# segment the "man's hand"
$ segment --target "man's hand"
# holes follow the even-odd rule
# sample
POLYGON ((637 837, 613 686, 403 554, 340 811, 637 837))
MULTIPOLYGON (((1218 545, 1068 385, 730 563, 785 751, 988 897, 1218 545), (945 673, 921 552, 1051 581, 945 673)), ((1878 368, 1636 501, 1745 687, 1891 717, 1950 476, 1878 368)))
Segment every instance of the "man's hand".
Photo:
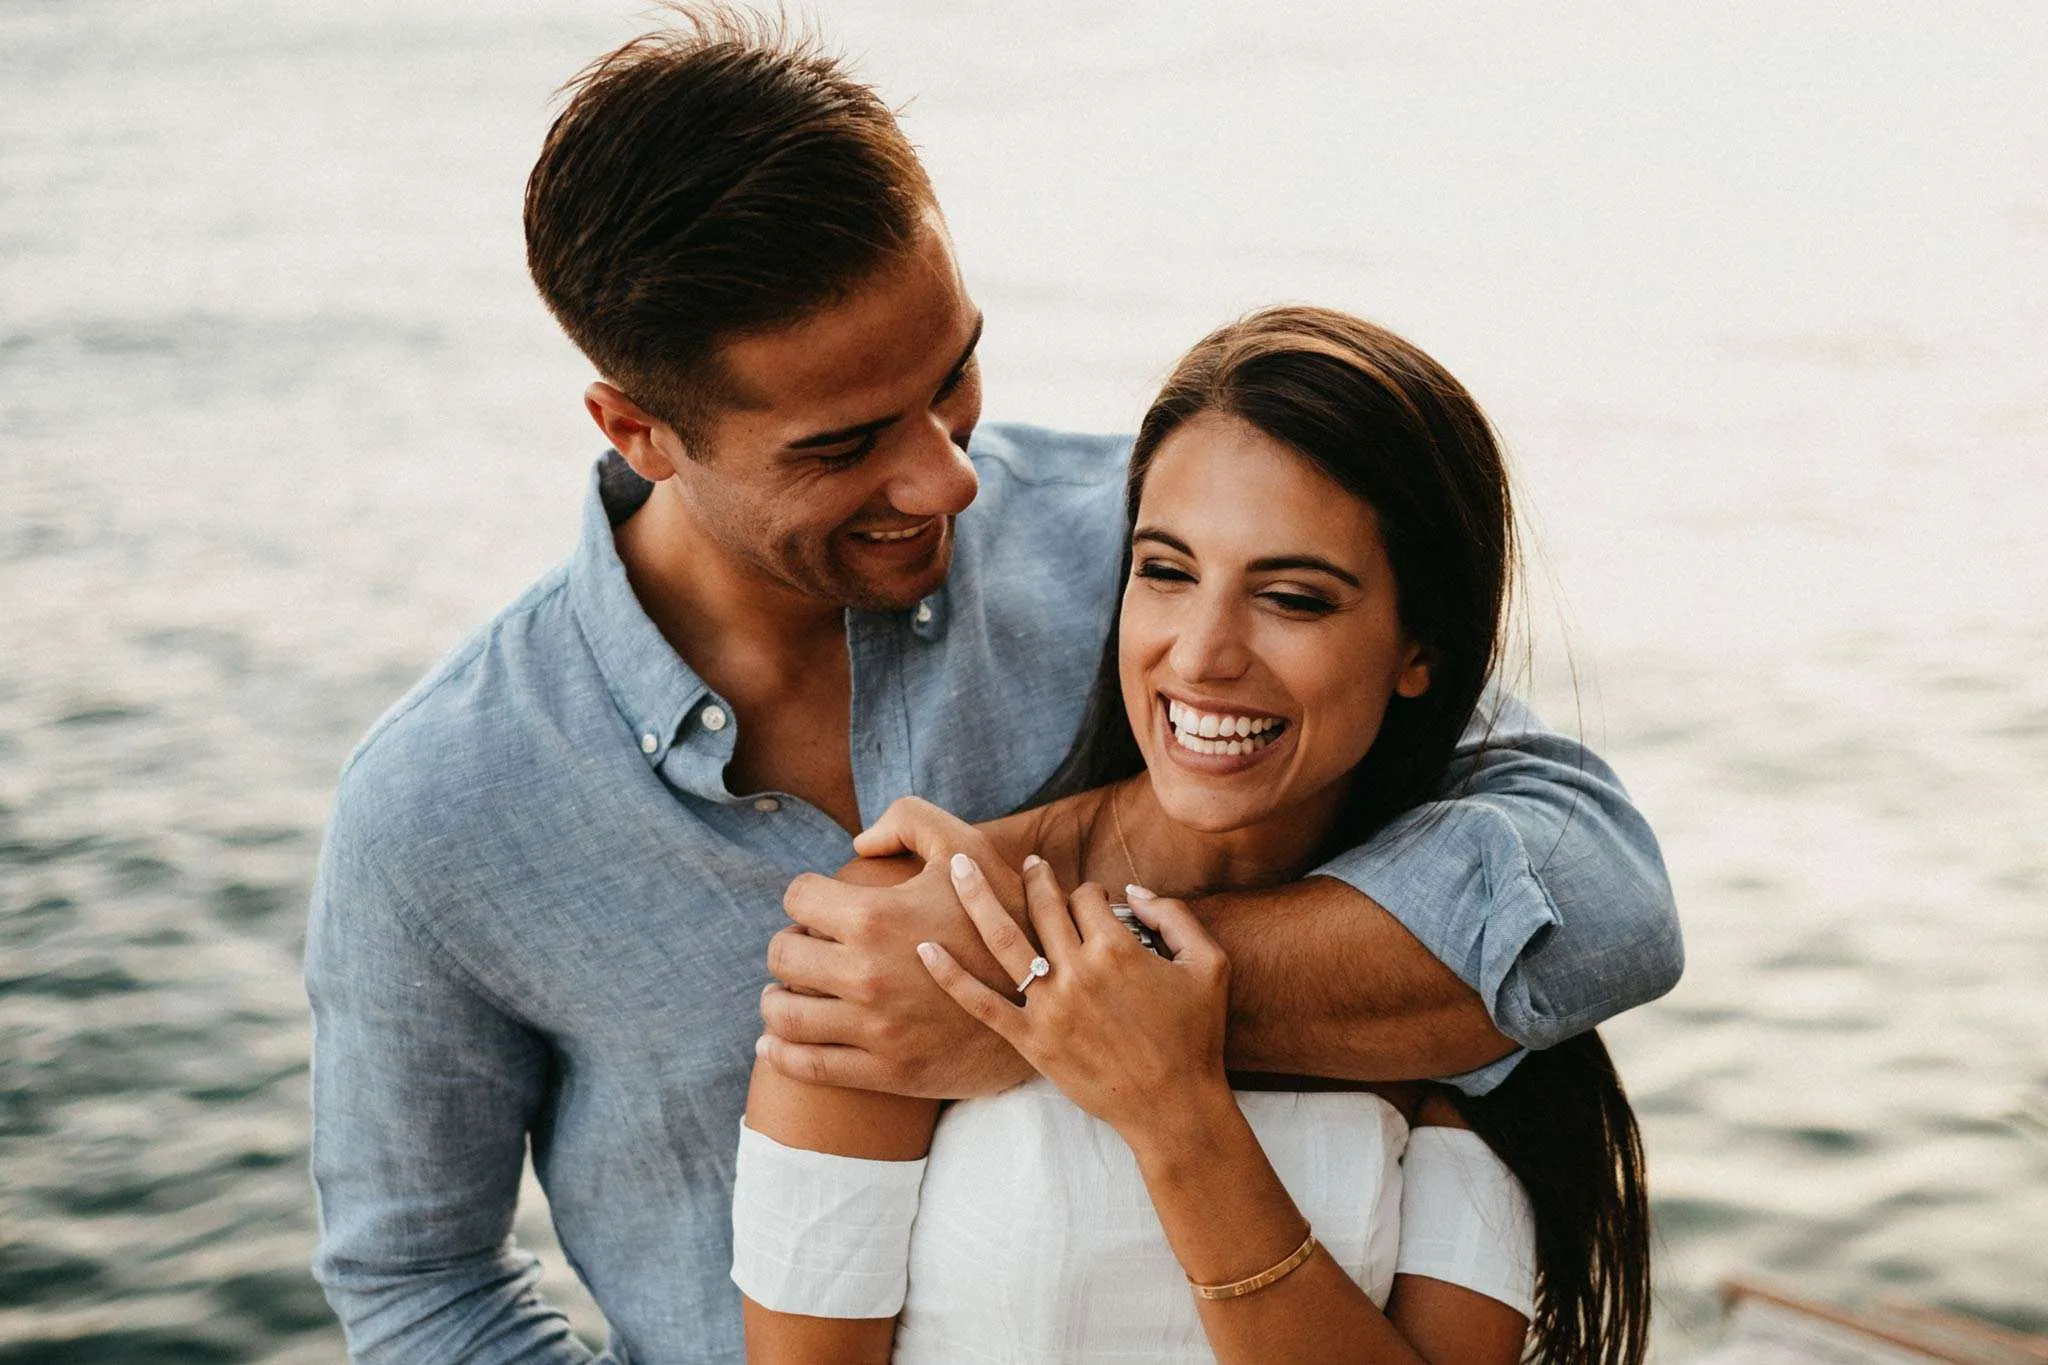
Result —
POLYGON ((992 956, 954 891, 948 867, 952 853, 963 851, 989 872, 992 888, 1021 925, 1022 883, 980 831, 922 800, 904 797, 854 843, 868 861, 851 865, 836 879, 808 874, 791 883, 783 904, 795 924, 771 939, 767 967, 779 981, 764 992, 761 1008, 766 1028, 759 1055, 791 1079, 929 1098, 962 1098, 1004 1091, 1032 1075, 1031 1067, 1000 1037, 964 1012, 935 984, 917 956, 917 943, 935 941, 990 987, 1008 992, 1015 986, 992 956))

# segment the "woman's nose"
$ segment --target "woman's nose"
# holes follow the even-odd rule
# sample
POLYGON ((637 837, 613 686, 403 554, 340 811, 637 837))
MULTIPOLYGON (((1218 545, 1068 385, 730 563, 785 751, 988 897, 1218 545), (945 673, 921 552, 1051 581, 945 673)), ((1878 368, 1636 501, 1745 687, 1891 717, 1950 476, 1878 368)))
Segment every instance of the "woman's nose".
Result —
POLYGON ((1189 602, 1190 610, 1182 622, 1169 655, 1169 664, 1177 675, 1191 683, 1209 680, 1226 680, 1241 677, 1251 660, 1238 615, 1228 603, 1211 600, 1189 602))

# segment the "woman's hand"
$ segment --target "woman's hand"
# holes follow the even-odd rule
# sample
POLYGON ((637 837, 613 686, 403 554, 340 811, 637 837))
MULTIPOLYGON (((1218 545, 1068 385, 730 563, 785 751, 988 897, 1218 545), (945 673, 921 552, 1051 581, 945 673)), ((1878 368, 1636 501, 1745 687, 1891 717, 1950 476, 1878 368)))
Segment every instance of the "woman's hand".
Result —
POLYGON ((1129 888, 1131 909, 1173 952, 1170 961, 1147 949, 1117 920, 1101 887, 1083 883, 1068 901, 1049 865, 1034 855, 1023 868, 1031 924, 1041 946, 1036 950, 1004 909, 974 861, 960 854, 949 862, 955 888, 991 952, 1015 980, 1023 981, 1041 952, 1050 970, 1030 983, 1019 1006, 968 974, 938 943, 921 943, 918 950, 933 978, 962 1008, 1000 1035, 1075 1103, 1115 1127, 1128 1141, 1202 1091, 1229 1096, 1223 1054, 1229 971, 1227 956, 1183 904, 1129 888))

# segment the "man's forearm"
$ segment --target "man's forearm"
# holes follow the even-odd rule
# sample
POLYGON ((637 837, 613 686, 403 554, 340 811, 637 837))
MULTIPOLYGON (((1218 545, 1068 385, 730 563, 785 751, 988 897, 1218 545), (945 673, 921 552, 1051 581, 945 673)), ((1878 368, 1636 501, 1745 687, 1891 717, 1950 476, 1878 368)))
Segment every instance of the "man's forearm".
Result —
POLYGON ((1495 1028, 1481 998, 1379 904, 1333 878, 1317 877, 1280 887, 1212 896, 1192 904, 1231 959, 1231 1011, 1226 1056, 1233 1069, 1378 1081, 1454 1076, 1500 1059, 1517 1046, 1495 1028))

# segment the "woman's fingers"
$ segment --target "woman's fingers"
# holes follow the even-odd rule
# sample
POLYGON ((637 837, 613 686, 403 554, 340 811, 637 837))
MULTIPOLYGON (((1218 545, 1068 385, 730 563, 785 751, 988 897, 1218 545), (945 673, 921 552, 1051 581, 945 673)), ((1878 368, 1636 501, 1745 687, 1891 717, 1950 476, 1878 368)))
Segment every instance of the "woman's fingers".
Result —
POLYGON ((1085 941, 1092 941, 1101 935, 1114 934, 1129 940, 1130 934, 1116 918, 1107 895, 1100 885, 1091 882, 1078 885, 1071 898, 1074 920, 1085 941))
POLYGON ((968 1014, 1016 1046, 1025 1024, 1023 1009, 1004 999, 963 968, 942 945, 927 941, 918 945, 918 955, 937 985, 968 1014))
POLYGON ((1026 858, 1023 867, 1023 877, 1031 922, 1046 956, 1053 961, 1066 960, 1080 943, 1080 936, 1069 910, 1067 898, 1049 864, 1035 854, 1026 858))
POLYGON ((978 864, 964 853, 954 853, 949 860, 949 873, 956 893, 991 953, 1013 981, 1023 979, 1038 951, 990 887, 978 864))
POLYGON ((1199 957, 1222 953, 1220 946, 1187 906, 1181 901, 1156 896, 1144 888, 1133 885, 1125 888, 1129 905, 1140 920, 1160 936, 1175 959, 1188 955, 1199 957))

